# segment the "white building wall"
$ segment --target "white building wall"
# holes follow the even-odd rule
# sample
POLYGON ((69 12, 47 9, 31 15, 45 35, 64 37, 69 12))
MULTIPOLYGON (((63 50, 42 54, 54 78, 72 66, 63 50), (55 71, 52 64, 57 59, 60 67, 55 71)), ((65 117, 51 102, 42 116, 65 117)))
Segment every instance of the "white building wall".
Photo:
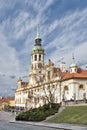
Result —
POLYGON ((26 105, 26 101, 28 98, 28 93, 17 93, 15 96, 15 102, 16 102, 15 106, 18 107, 24 107, 25 109, 26 105))
POLYGON ((62 98, 61 97, 61 87, 60 83, 58 83, 54 86, 56 87, 55 94, 55 103, 60 103, 62 98))
POLYGON ((85 92, 86 94, 86 99, 87 97, 87 85, 86 80, 75 79, 71 79, 71 80, 64 81, 62 84, 62 96, 64 93, 64 86, 68 86, 68 91, 65 92, 66 99, 68 100, 76 98, 76 100, 83 100, 83 96, 85 92), (83 85, 83 89, 79 89, 80 84, 81 85, 83 85))
POLYGON ((86 98, 87 100, 87 81, 85 84, 85 88, 86 98))
POLYGON ((87 91, 86 80, 76 80, 78 81, 77 94, 77 100, 83 100, 84 96, 83 96, 85 92, 87 96, 87 91), (83 89, 79 89, 80 84, 81 85, 83 85, 83 89))

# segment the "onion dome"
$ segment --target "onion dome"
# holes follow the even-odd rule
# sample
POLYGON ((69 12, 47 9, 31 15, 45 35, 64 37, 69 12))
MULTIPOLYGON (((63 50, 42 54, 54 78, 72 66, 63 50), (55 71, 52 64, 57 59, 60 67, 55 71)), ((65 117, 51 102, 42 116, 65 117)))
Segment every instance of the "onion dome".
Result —
POLYGON ((33 51, 32 49, 32 53, 44 53, 44 48, 43 50, 42 46, 34 46, 33 51))
POLYGON ((70 68, 73 67, 77 67, 77 64, 76 63, 72 63, 70 66, 70 68))
POLYGON ((44 53, 44 50, 41 44, 42 38, 41 40, 39 29, 39 25, 37 28, 37 34, 35 40, 34 48, 32 49, 32 53, 44 53))

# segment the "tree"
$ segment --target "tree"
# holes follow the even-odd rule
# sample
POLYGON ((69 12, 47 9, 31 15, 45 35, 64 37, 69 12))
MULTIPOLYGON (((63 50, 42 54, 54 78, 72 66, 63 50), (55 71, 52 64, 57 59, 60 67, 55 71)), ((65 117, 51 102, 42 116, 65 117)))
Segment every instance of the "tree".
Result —
POLYGON ((54 85, 50 83, 47 85, 44 84, 43 86, 43 90, 45 98, 45 99, 49 104, 50 109, 52 107, 52 103, 54 103, 55 99, 55 92, 57 88, 57 85, 54 86, 54 85))

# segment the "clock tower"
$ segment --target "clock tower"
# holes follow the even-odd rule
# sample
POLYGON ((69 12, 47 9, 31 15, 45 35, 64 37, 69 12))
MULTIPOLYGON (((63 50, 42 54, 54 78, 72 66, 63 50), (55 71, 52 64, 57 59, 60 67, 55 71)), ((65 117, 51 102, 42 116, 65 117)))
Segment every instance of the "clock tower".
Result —
POLYGON ((42 38, 41 40, 40 34, 40 30, 38 25, 37 30, 37 34, 35 40, 34 48, 32 50, 32 70, 34 70, 39 71, 37 70, 42 70, 42 69, 44 65, 44 50, 41 44, 42 38))
POLYGON ((38 83, 37 82, 41 80, 42 72, 44 68, 44 50, 41 44, 42 39, 41 39, 40 35, 39 26, 37 28, 37 34, 35 39, 35 43, 33 49, 32 48, 31 62, 31 70, 29 74, 29 82, 30 86, 34 86, 38 83))

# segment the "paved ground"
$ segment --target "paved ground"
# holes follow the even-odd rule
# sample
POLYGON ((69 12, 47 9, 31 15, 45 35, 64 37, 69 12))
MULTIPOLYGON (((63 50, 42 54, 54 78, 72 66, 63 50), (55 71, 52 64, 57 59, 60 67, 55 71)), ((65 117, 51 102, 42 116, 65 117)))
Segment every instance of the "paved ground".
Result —
POLYGON ((10 112, 0 111, 0 121, 15 121, 15 114, 14 114, 10 112))
POLYGON ((0 111, 0 121, 7 121, 11 123, 22 124, 26 125, 39 126, 43 127, 54 128, 59 129, 60 128, 66 130, 87 130, 87 126, 83 126, 71 124, 67 124, 61 123, 62 124, 55 123, 41 122, 29 122, 15 121, 15 114, 10 113, 2 111, 0 111))
MULTIPOLYGON (((0 130, 61 130, 59 129, 50 128, 41 126, 37 125, 39 126, 29 125, 19 124, 6 122, 5 121, 1 121, 0 124, 0 130)), ((60 129, 63 130, 65 129, 60 129)))
POLYGON ((71 124, 65 124, 63 123, 59 124, 55 123, 41 122, 25 122, 20 121, 16 122, 10 122, 12 123, 16 123, 21 124, 19 123, 24 124, 36 126, 46 127, 51 128, 58 129, 71 130, 87 130, 87 126, 82 126, 71 124))

